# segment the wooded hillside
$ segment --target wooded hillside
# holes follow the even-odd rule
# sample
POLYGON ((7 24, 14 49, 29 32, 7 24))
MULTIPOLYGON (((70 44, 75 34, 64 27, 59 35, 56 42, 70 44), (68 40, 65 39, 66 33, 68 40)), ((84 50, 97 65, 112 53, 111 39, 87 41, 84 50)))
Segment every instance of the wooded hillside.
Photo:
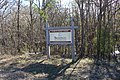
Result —
POLYGON ((0 0, 0 80, 120 80, 120 0, 68 0, 71 2, 68 4, 61 3, 66 0, 0 0), (51 45, 50 49, 51 55, 50 59, 47 58, 47 53, 48 53, 46 45, 46 34, 45 30, 47 24, 51 27, 62 27, 66 26, 68 27, 72 26, 71 24, 73 20, 73 25, 78 27, 75 31, 74 39, 75 41, 75 57, 76 61, 72 62, 72 55, 71 51, 74 50, 74 46, 71 50, 71 45, 51 45))
MULTIPOLYGON (((46 50, 45 45, 46 44, 45 39, 45 27, 46 21, 48 22, 51 27, 59 26, 70 26, 70 21, 71 17, 73 17, 75 26, 80 26, 78 27, 80 28, 75 31, 75 43, 76 51, 79 55, 80 57, 87 56, 98 55, 96 56, 104 58, 109 57, 110 60, 110 53, 116 50, 120 45, 120 1, 118 0, 74 0, 68 5, 70 6, 63 7, 61 3, 61 0, 29 0, 26 2, 30 4, 24 5, 23 4, 24 0, 1 0, 0 3, 0 53, 3 54, 11 54, 15 55, 24 53, 29 52, 42 52, 46 50)), ((55 45, 57 46, 53 46, 51 52, 52 50, 53 54, 57 51, 59 51, 63 53, 69 54, 69 46, 61 46, 55 45)))

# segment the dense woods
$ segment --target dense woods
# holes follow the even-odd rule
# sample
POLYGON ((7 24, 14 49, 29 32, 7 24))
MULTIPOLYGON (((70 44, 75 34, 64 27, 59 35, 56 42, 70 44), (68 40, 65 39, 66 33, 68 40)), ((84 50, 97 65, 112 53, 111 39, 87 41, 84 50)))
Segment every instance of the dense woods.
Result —
MULTIPOLYGON (((28 3, 27 5, 24 5, 23 0, 0 0, 0 54, 11 54, 16 55, 25 53, 30 52, 28 53, 35 52, 43 52, 46 50, 45 45, 46 44, 45 39, 45 29, 46 21, 48 22, 51 27, 60 26, 70 26, 71 18, 72 17, 74 18, 74 22, 75 26, 79 26, 79 29, 75 30, 75 41, 76 53, 80 56, 78 57, 91 56, 89 57, 97 56, 98 60, 100 58, 106 59, 106 58, 110 60, 110 53, 114 52, 115 50, 120 49, 120 1, 118 0, 74 0, 67 6, 63 7, 61 3, 62 0, 32 0, 24 1, 28 3)), ((51 50, 52 54, 57 54, 55 53, 59 52, 59 54, 66 53, 69 57, 70 53, 70 46, 60 46, 56 45, 51 47, 51 50)))
POLYGON ((0 80, 120 80, 120 0, 0 0, 0 80), (68 32, 73 36, 74 34, 74 39, 71 40, 75 43, 74 44, 56 45, 51 45, 48 47, 49 44, 46 43, 46 26, 53 27, 64 27, 66 26, 71 28, 71 32, 72 30, 76 34, 68 32), (48 52, 49 52, 48 48, 50 48, 51 55, 49 59, 47 57, 48 52), (72 53, 75 49, 75 62, 73 59, 72 53), (73 25, 79 27, 74 30, 73 25), (66 4, 64 2, 70 2, 66 4))

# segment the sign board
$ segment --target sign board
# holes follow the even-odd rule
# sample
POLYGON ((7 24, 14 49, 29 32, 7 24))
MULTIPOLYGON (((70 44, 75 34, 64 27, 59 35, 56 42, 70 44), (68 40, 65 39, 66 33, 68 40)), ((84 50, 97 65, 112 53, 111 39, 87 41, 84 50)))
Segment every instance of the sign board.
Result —
POLYGON ((50 40, 50 44, 54 43, 58 44, 63 43, 69 44, 72 43, 72 31, 69 29, 63 29, 65 30, 61 29, 57 29, 59 30, 50 30, 49 32, 50 40))
POLYGON ((46 23, 46 47, 48 58, 50 58, 50 46, 53 45, 58 45, 56 44, 60 45, 64 45, 65 44, 66 45, 67 44, 71 45, 71 48, 72 60, 75 61, 75 52, 74 48, 75 50, 74 45, 74 36, 75 38, 74 34, 74 30, 78 28, 78 26, 74 26, 74 23, 72 17, 71 20, 71 26, 57 27, 49 27, 48 23, 46 23))

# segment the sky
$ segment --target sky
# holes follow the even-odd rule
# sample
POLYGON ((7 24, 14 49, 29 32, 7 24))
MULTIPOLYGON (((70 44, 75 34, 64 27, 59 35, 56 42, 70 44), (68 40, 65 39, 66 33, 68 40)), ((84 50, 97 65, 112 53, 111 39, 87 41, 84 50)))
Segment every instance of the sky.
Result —
POLYGON ((66 5, 70 5, 68 4, 74 0, 61 0, 61 4, 65 6, 66 5))
MULTIPOLYGON (((65 7, 69 7, 70 4, 68 4, 74 0, 61 0, 61 1, 62 6, 65 7)), ((24 5, 28 5, 29 4, 28 0, 22 0, 22 2, 24 5)), ((42 0, 40 0, 41 2, 42 4, 42 0)), ((56 1, 60 1, 60 0, 58 0, 56 1)), ((36 1, 37 0, 35 0, 35 1, 36 1)))

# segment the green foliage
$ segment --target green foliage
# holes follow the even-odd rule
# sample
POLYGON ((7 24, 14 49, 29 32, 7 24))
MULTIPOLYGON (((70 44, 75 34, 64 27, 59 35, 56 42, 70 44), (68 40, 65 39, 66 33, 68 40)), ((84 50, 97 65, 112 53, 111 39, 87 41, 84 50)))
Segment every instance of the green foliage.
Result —
POLYGON ((43 9, 39 9, 41 8, 39 7, 38 6, 35 2, 33 7, 36 12, 41 16, 44 21, 48 20, 48 10, 52 8, 54 8, 54 7, 56 3, 56 1, 55 0, 51 0, 48 2, 46 2, 46 4, 43 9))
POLYGON ((94 37, 93 40, 93 45, 96 49, 97 47, 97 37, 94 37))

